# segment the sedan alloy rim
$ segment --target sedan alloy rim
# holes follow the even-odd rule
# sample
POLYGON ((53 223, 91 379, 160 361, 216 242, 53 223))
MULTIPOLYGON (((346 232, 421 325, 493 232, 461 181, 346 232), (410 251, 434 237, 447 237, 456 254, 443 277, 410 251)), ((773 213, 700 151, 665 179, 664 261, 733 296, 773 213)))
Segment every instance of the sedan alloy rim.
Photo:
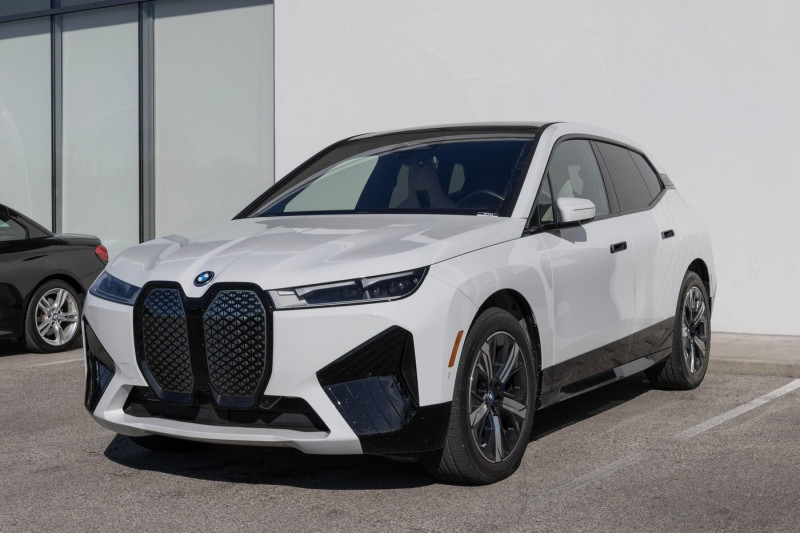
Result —
POLYGON ((700 289, 696 286, 691 286, 684 297, 682 316, 682 342, 684 359, 690 374, 695 375, 702 371, 707 360, 708 340, 708 317, 706 304, 700 289))
POLYGON ((62 288, 56 288, 48 291, 42 296, 37 304, 35 316, 36 328, 40 338, 50 345, 57 346, 65 345, 72 340, 78 330, 79 314, 77 302, 70 292, 62 288))
POLYGON ((498 332, 491 335, 479 349, 470 374, 469 401, 469 422, 473 439, 484 458, 493 463, 502 462, 515 450, 520 440, 528 410, 529 373, 527 367, 528 363, 514 337, 505 332, 498 332))

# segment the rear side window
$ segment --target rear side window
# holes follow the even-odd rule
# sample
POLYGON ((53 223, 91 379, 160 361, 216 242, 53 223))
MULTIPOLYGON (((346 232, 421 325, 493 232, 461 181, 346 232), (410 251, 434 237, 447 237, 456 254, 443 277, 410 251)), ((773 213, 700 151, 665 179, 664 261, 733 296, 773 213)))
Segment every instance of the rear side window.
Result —
POLYGON ((596 144, 607 167, 613 184, 620 207, 622 212, 640 209, 648 206, 652 201, 654 197, 647 185, 631 155, 627 149, 607 143, 597 142, 596 144))

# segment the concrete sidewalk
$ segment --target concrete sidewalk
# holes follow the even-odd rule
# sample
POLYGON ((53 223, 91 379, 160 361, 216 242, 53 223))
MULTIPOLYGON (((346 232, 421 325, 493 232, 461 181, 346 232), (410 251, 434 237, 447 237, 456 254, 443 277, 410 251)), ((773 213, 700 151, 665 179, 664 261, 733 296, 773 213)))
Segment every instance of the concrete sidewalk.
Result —
POLYGON ((711 352, 708 372, 713 373, 778 376, 800 378, 800 336, 782 336, 720 333, 712 331, 711 352))

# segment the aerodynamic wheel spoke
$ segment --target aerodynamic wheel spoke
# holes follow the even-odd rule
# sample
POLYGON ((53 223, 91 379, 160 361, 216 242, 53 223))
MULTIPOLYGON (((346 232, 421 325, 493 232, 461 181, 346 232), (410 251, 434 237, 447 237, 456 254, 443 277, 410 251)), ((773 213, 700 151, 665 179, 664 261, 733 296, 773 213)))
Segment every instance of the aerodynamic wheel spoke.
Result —
POLYGON ((46 334, 49 329, 50 329, 51 325, 49 322, 44 322, 42 323, 37 325, 37 329, 40 335, 43 336, 46 334))
POLYGON ((46 314, 50 311, 50 307, 45 299, 41 299, 37 304, 37 311, 41 313, 46 314))
POLYGON ((706 317, 706 313, 705 304, 701 301, 699 305, 696 313, 692 322, 692 325, 696 327, 701 323, 705 321, 706 317))
POLYGON ((512 398, 505 396, 502 401, 502 409, 506 412, 517 418, 524 420, 526 416, 527 412, 527 407, 523 404, 512 398))
POLYGON ((475 410, 470 413, 470 424, 473 429, 477 428, 481 424, 485 418, 489 410, 488 405, 484 402, 479 405, 475 410))
POLYGON ((699 337, 700 336, 694 335, 693 340, 695 347, 699 350, 700 354, 701 357, 705 357, 706 353, 706 345, 704 340, 699 337))
POLYGON ((498 462, 502 460, 503 456, 502 432, 500 422, 500 418, 496 414, 492 416, 492 428, 494 447, 494 459, 498 462))
POLYGON ((480 361, 478 367, 482 372, 490 381, 494 379, 494 372, 492 360, 492 357, 490 353, 491 347, 486 343, 481 347, 480 354, 480 361))
POLYGON ((510 352, 504 365, 501 369, 498 375, 498 381, 504 385, 505 385, 510 377, 517 368, 517 363, 520 352, 520 348, 515 342, 510 350, 510 352))

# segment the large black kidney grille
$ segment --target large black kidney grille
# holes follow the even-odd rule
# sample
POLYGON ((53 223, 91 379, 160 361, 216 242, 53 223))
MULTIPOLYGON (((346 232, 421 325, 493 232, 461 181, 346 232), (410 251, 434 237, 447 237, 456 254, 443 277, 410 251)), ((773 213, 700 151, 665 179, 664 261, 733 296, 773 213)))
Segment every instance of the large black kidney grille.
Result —
POLYGON ((187 318, 180 291, 175 289, 157 288, 149 292, 142 307, 141 322, 143 355, 150 372, 160 388, 168 392, 191 394, 195 385, 190 356, 187 318))
POLYGON ((266 311, 258 297, 250 290, 223 290, 217 294, 203 316, 207 362, 210 383, 217 394, 224 397, 238 397, 249 398, 255 395, 267 365, 267 330, 266 311))
POLYGON ((196 392, 210 393, 218 405, 230 408, 251 408, 263 393, 271 370, 268 329, 269 325, 267 308, 254 290, 220 286, 200 300, 184 298, 182 291, 177 287, 153 287, 146 290, 135 314, 135 324, 138 339, 137 350, 140 366, 147 381, 160 400, 172 403, 192 404, 196 392))

